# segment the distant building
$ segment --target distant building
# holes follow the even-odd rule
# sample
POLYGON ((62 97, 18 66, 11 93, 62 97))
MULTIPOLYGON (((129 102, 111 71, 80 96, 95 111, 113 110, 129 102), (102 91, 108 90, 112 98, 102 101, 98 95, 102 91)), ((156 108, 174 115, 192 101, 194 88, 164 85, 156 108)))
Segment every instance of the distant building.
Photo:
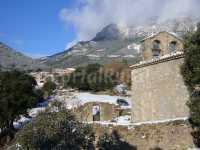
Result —
POLYGON ((131 110, 130 106, 124 106, 108 103, 110 102, 95 102, 96 101, 92 102, 86 103, 85 104, 77 108, 76 111, 75 110, 77 116, 80 121, 88 122, 97 121, 109 121, 114 122, 114 119, 118 117, 123 116, 130 115, 131 110))
POLYGON ((39 87, 42 87, 45 82, 49 79, 52 81, 55 81, 55 77, 58 76, 63 76, 68 75, 74 72, 75 70, 75 68, 57 69, 59 68, 55 69, 54 69, 50 72, 44 71, 36 72, 32 72, 31 74, 35 79, 39 87))
POLYGON ((55 99, 60 100, 63 102, 65 102, 65 106, 69 109, 70 109, 75 113, 78 120, 82 122, 105 121, 109 121, 114 122, 115 119, 122 116, 131 116, 131 106, 132 108, 131 102, 129 97, 114 96, 108 95, 103 95, 95 94, 84 92, 71 92, 71 90, 58 90, 55 99))
POLYGON ((32 76, 34 77, 36 81, 39 88, 43 86, 44 84, 48 79, 53 80, 54 79, 54 75, 49 72, 43 71, 39 72, 32 72, 31 75, 32 76))
POLYGON ((58 74, 60 76, 67 75, 73 73, 75 70, 75 68, 69 68, 63 69, 55 68, 57 69, 54 69, 53 68, 52 73, 58 74))
POLYGON ((133 122, 139 122, 161 120, 188 117, 189 115, 189 111, 186 103, 189 97, 189 94, 185 85, 181 74, 180 73, 180 67, 183 63, 184 59, 184 55, 182 51, 183 47, 182 40, 174 34, 166 32, 160 32, 160 33, 153 35, 142 40, 142 47, 143 61, 135 65, 131 66, 132 72, 132 89, 133 105, 132 114, 133 122))

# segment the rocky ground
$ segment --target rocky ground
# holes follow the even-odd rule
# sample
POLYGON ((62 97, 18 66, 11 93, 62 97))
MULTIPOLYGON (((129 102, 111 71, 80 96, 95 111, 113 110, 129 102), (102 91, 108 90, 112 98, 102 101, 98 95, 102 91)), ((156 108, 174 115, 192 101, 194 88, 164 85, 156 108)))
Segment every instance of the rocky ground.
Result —
POLYGON ((173 121, 169 121, 160 123, 158 122, 147 124, 134 125, 134 124, 127 126, 117 126, 113 124, 95 124, 94 127, 97 134, 98 135, 100 135, 106 132, 110 133, 114 130, 116 130, 122 138, 130 144, 136 146, 138 150, 149 150, 157 148, 161 148, 157 150, 188 150, 194 147, 192 138, 191 133, 192 129, 189 124, 187 120, 177 120, 173 121))

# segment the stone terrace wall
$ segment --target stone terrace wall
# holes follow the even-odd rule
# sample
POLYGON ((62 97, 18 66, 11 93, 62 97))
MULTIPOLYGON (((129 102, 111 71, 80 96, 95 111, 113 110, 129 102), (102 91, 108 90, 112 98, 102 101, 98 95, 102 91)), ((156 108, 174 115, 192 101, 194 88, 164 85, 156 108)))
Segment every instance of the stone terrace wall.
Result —
POLYGON ((95 130, 97 134, 97 136, 101 135, 106 132, 110 133, 114 130, 116 130, 123 139, 130 144, 136 146, 138 150, 149 150, 152 148, 158 147, 162 149, 163 150, 188 150, 188 148, 192 148, 194 147, 192 138, 191 134, 190 134, 192 130, 188 122, 186 121, 174 121, 174 122, 155 124, 148 125, 148 124, 144 125, 128 127, 124 126, 116 126, 110 125, 104 126, 97 124, 94 125, 95 130))
POLYGON ((184 84, 182 76, 180 72, 180 67, 183 62, 184 58, 182 56, 177 58, 170 58, 153 63, 140 65, 132 68, 132 94, 133 100, 132 104, 133 104, 132 114, 133 122, 139 122, 159 120, 170 119, 182 117, 186 117, 190 114, 187 106, 186 105, 187 100, 188 102, 189 94, 185 85, 184 84))
POLYGON ((100 107, 100 121, 107 121, 111 120, 116 117, 119 116, 119 112, 116 110, 116 106, 112 104, 106 103, 90 102, 92 103, 86 103, 85 105, 81 106, 77 109, 75 111, 76 115, 78 120, 83 121, 89 122, 93 121, 92 109, 94 105, 99 105, 100 107))

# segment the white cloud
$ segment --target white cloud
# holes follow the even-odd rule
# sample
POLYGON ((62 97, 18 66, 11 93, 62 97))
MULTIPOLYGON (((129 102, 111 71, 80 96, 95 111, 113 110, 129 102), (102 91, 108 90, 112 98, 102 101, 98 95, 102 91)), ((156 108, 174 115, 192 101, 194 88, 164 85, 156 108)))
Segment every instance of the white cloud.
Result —
POLYGON ((74 40, 71 42, 70 42, 67 44, 65 49, 67 50, 68 49, 75 45, 78 41, 76 39, 74 40))
POLYGON ((88 40, 94 37, 96 33, 102 29, 105 26, 111 23, 115 23, 123 25, 134 25, 139 24, 143 22, 148 18, 154 16, 159 16, 160 20, 167 19, 180 16, 181 15, 191 14, 195 15, 199 14, 198 12, 200 9, 200 0, 84 0, 78 0, 80 4, 75 7, 70 9, 64 8, 60 11, 60 19, 67 25, 72 24, 76 28, 77 32, 77 37, 74 41, 84 40, 88 40))
POLYGON ((163 6, 163 10, 160 15, 160 19, 169 19, 173 17, 176 17, 190 15, 197 16, 197 15, 199 16, 198 10, 200 9, 200 1, 196 0, 169 0, 169 2, 165 5, 163 6))

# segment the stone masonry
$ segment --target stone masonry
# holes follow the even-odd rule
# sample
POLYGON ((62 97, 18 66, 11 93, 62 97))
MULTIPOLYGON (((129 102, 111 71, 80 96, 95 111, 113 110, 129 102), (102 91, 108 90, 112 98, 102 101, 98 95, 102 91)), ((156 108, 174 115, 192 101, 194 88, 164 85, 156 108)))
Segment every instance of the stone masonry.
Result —
POLYGON ((132 73, 132 87, 133 103, 133 107, 132 112, 133 122, 139 122, 157 120, 170 119, 182 117, 186 117, 189 115, 189 111, 186 105, 186 103, 189 97, 189 94, 185 85, 184 84, 182 76, 180 73, 180 67, 183 62, 183 55, 179 56, 179 57, 162 60, 163 61, 154 62, 154 64, 148 64, 145 66, 140 66, 133 68, 132 73))
POLYGON ((145 61, 150 60, 154 57, 152 57, 152 52, 153 44, 151 44, 155 41, 159 41, 160 42, 159 44, 159 48, 161 51, 160 50, 161 56, 162 56, 170 53, 171 51, 170 50, 170 46, 169 46, 171 42, 175 42, 176 43, 175 48, 178 51, 183 49, 183 44, 181 39, 170 33, 164 31, 162 32, 161 32, 152 36, 150 36, 141 41, 142 45, 143 55, 143 58, 145 61))
POLYGON ((131 66, 132 72, 132 97, 133 101, 132 112, 132 116, 133 122, 140 122, 160 120, 171 119, 185 117, 189 117, 189 110, 186 104, 188 100, 189 96, 189 92, 184 84, 183 78, 180 72, 180 68, 183 63, 184 59, 184 55, 181 51, 183 45, 180 39, 171 34, 167 32, 161 32, 142 41, 145 46, 143 50, 143 55, 144 59, 141 63, 131 66), (156 50, 159 50, 159 54, 158 57, 153 57, 153 52, 154 48, 153 41, 159 41, 157 47, 156 45, 156 50), (168 47, 171 41, 176 41, 176 51, 169 52, 168 47))

